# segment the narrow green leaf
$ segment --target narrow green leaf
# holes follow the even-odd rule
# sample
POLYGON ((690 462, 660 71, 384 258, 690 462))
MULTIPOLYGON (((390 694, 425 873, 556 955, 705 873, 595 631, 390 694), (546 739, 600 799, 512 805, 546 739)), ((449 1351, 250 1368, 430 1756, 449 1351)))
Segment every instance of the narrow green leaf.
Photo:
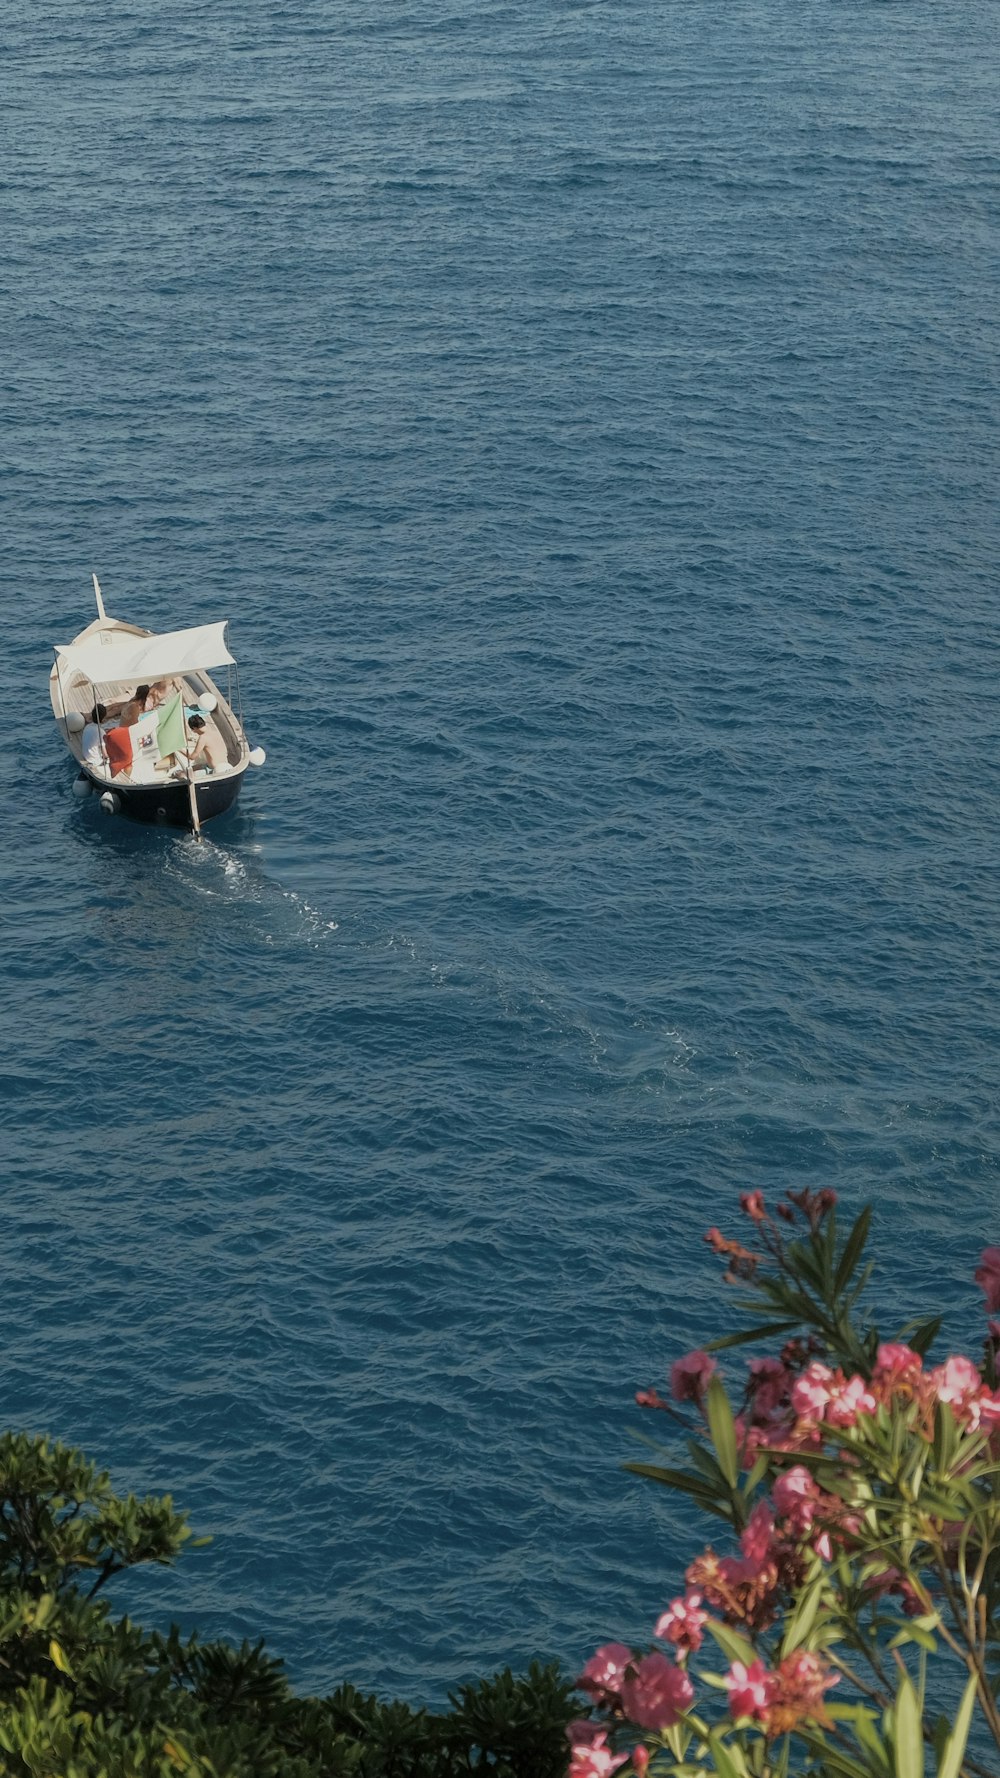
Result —
POLYGON ((728 1749, 716 1732, 710 1731, 708 1737, 708 1743, 718 1778, 745 1778, 747 1770, 746 1764, 737 1748, 728 1749))
POLYGON ((781 1645, 781 1656, 789 1655, 805 1641, 813 1627, 819 1610, 825 1577, 821 1571, 800 1593, 795 1608, 788 1621, 781 1645))
POLYGON ((935 1406, 933 1444, 933 1455, 936 1469, 943 1474, 950 1468, 958 1438, 956 1421, 950 1405, 944 1402, 938 1401, 935 1406))
MULTIPOLYGON (((867 1262, 862 1268, 849 1292, 843 1297, 842 1309, 848 1311, 852 1310, 868 1285, 874 1270, 874 1262, 867 1262)), ((869 1367, 873 1364, 876 1354, 878 1341, 877 1334, 870 1344, 866 1343, 866 1348, 869 1367)))
POLYGON ((916 1692, 908 1674, 903 1674, 897 1694, 894 1711, 894 1745, 896 1778, 924 1778, 924 1749, 920 1709, 916 1692))
POLYGON ((728 1626, 709 1618, 705 1626, 724 1654, 732 1661, 738 1661, 749 1667, 757 1658, 757 1654, 751 1643, 728 1626))
POLYGON ((834 1283, 835 1294, 839 1296, 850 1280, 859 1262, 867 1241, 872 1215, 872 1206, 868 1205, 857 1218, 846 1240, 836 1273, 834 1283))
POLYGON ((888 1642, 889 1649, 896 1649, 910 1644, 914 1644, 931 1653, 936 1653, 938 1644, 934 1636, 925 1630, 919 1628, 910 1623, 888 1642))
POLYGON ((713 1377, 709 1384, 705 1403, 710 1435, 724 1476, 730 1487, 736 1487, 739 1476, 739 1465, 734 1420, 724 1385, 718 1377, 713 1377))
POLYGON ((796 1320, 771 1321, 731 1334, 719 1337, 707 1343, 703 1349, 711 1353, 750 1343, 770 1341, 777 1334, 794 1330, 800 1323, 796 1320))
POLYGON ((923 1323, 919 1324, 911 1334, 908 1343, 912 1349, 924 1357, 940 1331, 942 1324, 942 1317, 936 1317, 923 1323))
POLYGON ((952 1730, 946 1742, 938 1768, 937 1778, 957 1778, 964 1758, 976 1697, 976 1677, 973 1673, 968 1681, 962 1697, 952 1730))
POLYGON ((749 1504, 758 1486, 767 1474, 769 1466, 769 1457, 762 1455, 757 1457, 745 1480, 743 1491, 745 1501, 749 1504))
POLYGON ((686 1493, 700 1505, 704 1511, 712 1513, 728 1522, 732 1518, 728 1507, 721 1504, 707 1483, 685 1472, 666 1467, 641 1463, 629 1463, 622 1466, 626 1472, 654 1480, 671 1489, 686 1493))
POLYGON ((59 1643, 54 1638, 49 1641, 49 1656, 54 1666, 61 1672, 72 1677, 72 1670, 65 1654, 59 1643))
POLYGON ((632 1462, 622 1466, 627 1472, 637 1474, 660 1482, 664 1485, 687 1493, 699 1500, 705 1497, 713 1497, 713 1491, 707 1481, 702 1477, 670 1467, 636 1462, 632 1462))
POLYGON ((881 1770, 887 1774, 891 1771, 889 1754, 876 1725, 879 1720, 875 1713, 863 1706, 858 1708, 853 1725, 855 1736, 861 1748, 873 1757, 881 1770))
POLYGON ((692 1462, 715 1492, 725 1491, 726 1481, 714 1456, 696 1441, 693 1439, 686 1442, 692 1462))

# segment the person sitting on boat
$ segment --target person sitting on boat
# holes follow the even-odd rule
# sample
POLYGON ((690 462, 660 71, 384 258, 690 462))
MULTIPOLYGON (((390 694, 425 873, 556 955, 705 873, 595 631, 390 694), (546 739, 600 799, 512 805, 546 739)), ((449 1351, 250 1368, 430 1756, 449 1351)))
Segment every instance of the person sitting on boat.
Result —
POLYGON ((188 720, 188 726, 193 735, 193 742, 188 751, 188 756, 194 767, 205 767, 214 771, 218 762, 210 747, 204 715, 193 715, 188 720))
POLYGON ((143 713, 142 704, 136 695, 123 705, 116 719, 118 724, 125 728, 129 728, 137 721, 143 713))
POLYGON ((188 745, 183 754, 175 756, 188 762, 175 770, 174 776, 187 776, 187 772, 202 769, 214 772, 218 763, 211 750, 204 716, 195 714, 187 718, 188 745))
POLYGON ((103 727, 108 713, 106 707, 98 701, 93 707, 81 737, 82 755, 84 764, 94 770, 103 770, 107 758, 103 740, 103 727))
POLYGON ((143 712, 147 713, 162 706, 170 693, 171 688, 166 681, 159 681, 149 686, 137 688, 136 697, 143 699, 143 712))

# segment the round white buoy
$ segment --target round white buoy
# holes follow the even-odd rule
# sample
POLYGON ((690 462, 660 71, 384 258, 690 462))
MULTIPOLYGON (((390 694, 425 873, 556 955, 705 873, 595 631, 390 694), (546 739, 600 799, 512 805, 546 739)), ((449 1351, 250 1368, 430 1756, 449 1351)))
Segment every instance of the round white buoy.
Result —
POLYGON ((258 767, 264 764, 267 756, 264 747, 257 746, 252 749, 249 754, 249 763, 254 766, 258 767))
POLYGON ((200 709, 207 714, 210 714, 216 710, 218 701, 214 694, 208 693, 199 696, 198 705, 200 709))
POLYGON ((82 800, 91 794, 92 786, 90 781, 85 775, 81 774, 74 780, 72 788, 74 796, 82 800))
POLYGON ((111 791, 105 791, 100 798, 100 806, 106 813, 111 814, 117 813, 120 807, 120 798, 111 791))
POLYGON ((69 711, 66 716, 65 720, 67 729, 69 733, 76 734, 81 733, 86 725, 86 719, 79 711, 69 711))

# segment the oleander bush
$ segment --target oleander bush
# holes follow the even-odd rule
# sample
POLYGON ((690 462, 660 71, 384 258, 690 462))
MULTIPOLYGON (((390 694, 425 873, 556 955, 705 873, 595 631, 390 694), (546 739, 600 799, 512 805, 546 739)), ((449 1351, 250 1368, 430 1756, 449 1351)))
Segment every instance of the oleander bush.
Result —
MULTIPOLYGON (((578 1682, 589 1707, 570 1728, 571 1778, 788 1778, 960 1778, 996 1778, 1000 1766, 1000 1393, 996 1387, 1000 1321, 989 1320, 978 1360, 956 1353, 930 1363, 940 1320, 913 1321, 884 1340, 863 1304, 872 1268, 865 1261, 870 1211, 841 1236, 834 1193, 800 1191, 768 1210, 759 1191, 740 1198, 750 1231, 745 1242, 710 1229, 705 1239, 724 1262, 745 1326, 672 1364, 669 1401, 652 1388, 639 1391, 638 1404, 674 1425, 675 1438, 627 1468, 685 1496, 713 1522, 713 1539, 686 1567, 684 1590, 665 1606, 646 1649, 610 1642, 588 1659, 578 1682), (746 1344, 758 1351, 739 1367, 731 1354, 746 1344)), ((1000 1309, 1000 1248, 987 1248, 976 1272, 990 1314, 1000 1309)))
MULTIPOLYGON (((988 1320, 979 1359, 953 1353, 932 1362, 939 1321, 912 1321, 885 1340, 866 1311, 868 1210, 841 1234, 834 1193, 797 1191, 769 1212, 759 1191, 743 1194, 747 1244, 709 1229, 706 1240, 723 1261, 744 1325, 672 1364, 669 1399, 648 1387, 636 1399, 674 1433, 629 1470, 681 1494, 713 1523, 712 1541, 693 1557, 643 1649, 611 1641, 587 1660, 574 1692, 556 1664, 461 1687, 440 1713, 380 1700, 345 1684, 325 1698, 299 1696, 262 1644, 240 1646, 142 1630, 110 1605, 115 1577, 142 1563, 170 1564, 196 1540, 169 1498, 122 1497, 82 1454, 40 1437, 0 1435, 0 1775, 24 1778, 452 1778, 612 1778, 997 1778, 1000 1772, 1000 1320, 988 1320)), ((990 1316, 1000 1311, 1000 1248, 986 1248, 976 1273, 990 1316)))
POLYGON ((105 1590, 117 1575, 142 1563, 171 1564, 192 1537, 169 1497, 144 1499, 116 1496, 107 1477, 77 1452, 41 1438, 9 1434, 0 1438, 0 1772, 22 1778, 284 1778, 450 1778, 485 1771, 497 1778, 560 1778, 566 1768, 566 1726, 573 1712, 570 1689, 556 1667, 533 1666, 524 1678, 507 1672, 457 1691, 442 1714, 382 1702, 346 1684, 326 1698, 299 1697, 291 1690, 282 1668, 264 1649, 147 1632, 112 1611, 105 1590))

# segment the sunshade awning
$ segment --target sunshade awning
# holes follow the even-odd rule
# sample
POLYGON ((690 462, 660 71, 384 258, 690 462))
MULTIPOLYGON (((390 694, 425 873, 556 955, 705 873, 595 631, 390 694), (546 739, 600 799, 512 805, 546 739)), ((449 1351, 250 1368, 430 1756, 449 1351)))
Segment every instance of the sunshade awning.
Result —
POLYGON ((142 637, 125 632, 108 630, 81 643, 57 647, 60 672, 66 674, 82 674, 95 686, 130 680, 151 682, 189 671, 204 670, 235 662, 224 643, 225 622, 142 637))

